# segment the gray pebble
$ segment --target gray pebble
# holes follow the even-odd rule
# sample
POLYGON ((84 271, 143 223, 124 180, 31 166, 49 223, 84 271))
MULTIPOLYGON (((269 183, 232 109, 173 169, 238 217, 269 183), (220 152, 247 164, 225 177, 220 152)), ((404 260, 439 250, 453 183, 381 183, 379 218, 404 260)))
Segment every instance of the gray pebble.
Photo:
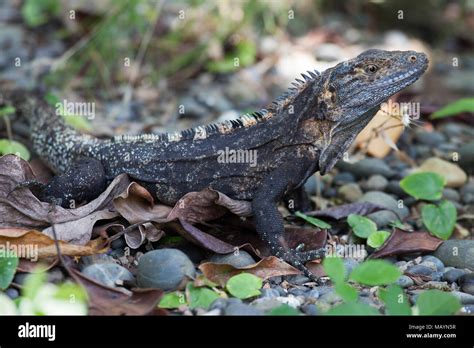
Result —
POLYGON ((5 292, 5 293, 9 298, 13 300, 19 297, 19 295, 20 295, 18 290, 14 288, 8 288, 5 292))
POLYGON ((442 261, 436 257, 432 255, 427 255, 422 257, 422 261, 431 262, 435 264, 437 272, 438 271, 443 272, 445 269, 445 267, 442 261))
POLYGON ((397 283, 398 285, 404 288, 406 288, 414 285, 414 281, 409 277, 405 275, 402 275, 398 278, 397 283))
POLYGON ((159 288, 168 291, 172 291, 182 287, 188 278, 194 278, 195 274, 194 264, 190 260, 184 253, 176 249, 161 249, 151 251, 143 255, 138 261, 137 280, 140 287, 151 288, 159 288))
POLYGON ((449 282, 447 283, 452 283, 457 282, 458 279, 462 276, 467 273, 467 271, 460 269, 453 268, 455 269, 451 269, 446 272, 443 273, 443 280, 449 282))
POLYGON ((311 281, 309 278, 303 275, 290 275, 292 276, 287 276, 287 281, 291 284, 298 285, 302 285, 311 281))
POLYGON ((406 206, 402 205, 399 208, 399 203, 396 199, 389 195, 383 192, 377 191, 369 191, 362 196, 359 202, 368 202, 376 204, 383 206, 397 214, 398 218, 402 220, 406 218, 409 214, 409 210, 406 206))
POLYGON ((407 272, 408 272, 415 275, 424 275, 428 276, 432 274, 434 270, 431 268, 426 266, 420 265, 415 265, 409 268, 408 268, 407 272))
POLYGON ((467 313, 470 314, 474 314, 474 305, 466 305, 461 308, 461 312, 467 313))
POLYGON ((338 194, 346 201, 351 203, 355 202, 361 198, 363 194, 363 193, 360 187, 357 183, 349 183, 341 186, 338 190, 338 194))
POLYGON ((343 161, 338 161, 337 167, 345 171, 350 172, 358 178, 366 178, 372 175, 377 174, 381 175, 387 178, 389 178, 394 175, 394 172, 383 160, 374 158, 365 158, 355 163, 351 163, 343 161))
POLYGON ((452 291, 451 294, 452 294, 458 298, 460 300, 461 304, 474 304, 474 295, 458 291, 452 291))
POLYGON ((474 273, 470 273, 464 275, 459 278, 459 284, 461 287, 461 289, 462 291, 471 295, 474 295, 474 273))
POLYGON ((441 133, 433 131, 434 132, 419 131, 415 133, 415 138, 419 143, 430 146, 434 146, 436 147, 445 142, 446 141, 446 137, 441 133))
POLYGON ((440 246, 433 254, 443 262, 447 266, 451 266, 462 269, 466 268, 474 271, 474 240, 460 240, 454 239, 452 240, 448 240, 443 242, 440 246))
POLYGON ((459 202, 460 200, 460 195, 456 190, 449 188, 445 188, 443 191, 443 198, 454 202, 459 202))
POLYGON ((372 175, 367 181, 365 184, 365 188, 368 190, 379 191, 384 191, 388 184, 388 181, 384 176, 380 175, 372 175))
POLYGON ((355 177, 352 173, 348 172, 343 172, 336 174, 333 179, 333 183, 336 185, 343 185, 349 183, 353 183, 356 181, 355 177))
POLYGON ((308 315, 313 316, 319 315, 319 311, 316 305, 314 304, 308 304, 301 307, 302 312, 308 315))
POLYGON ((309 299, 318 299, 320 297, 320 293, 318 289, 313 289, 311 290, 306 293, 306 297, 309 299))
POLYGON ((277 291, 278 291, 279 295, 284 297, 288 295, 287 289, 286 291, 283 287, 279 286, 275 286, 273 289, 277 291))
POLYGON ((240 268, 255 264, 255 261, 249 253, 244 250, 240 250, 236 253, 222 254, 214 254, 210 259, 211 262, 221 264, 229 264, 236 268, 240 268))
POLYGON ((352 258, 343 258, 343 262, 345 267, 345 274, 347 278, 354 268, 356 268, 359 264, 360 263, 356 260, 352 258))
POLYGON ((299 288, 293 288, 289 289, 288 293, 293 295, 296 296, 305 296, 305 295, 307 292, 307 290, 299 288))
POLYGON ((279 297, 280 295, 280 294, 277 290, 270 288, 265 288, 261 290, 261 297, 266 297, 270 298, 279 297))
POLYGON ((125 268, 115 263, 100 263, 98 264, 91 265, 82 270, 82 273, 86 276, 106 286, 115 287, 123 285, 123 282, 127 282, 134 283, 134 278, 132 274, 125 268))
POLYGON ((264 313, 260 310, 259 309, 249 305, 242 303, 238 303, 240 304, 231 304, 227 306, 224 310, 224 315, 231 316, 257 316, 264 315, 264 313))
POLYGON ((391 222, 398 220, 398 216, 393 212, 390 210, 382 210, 367 215, 367 217, 376 223, 378 229, 388 226, 391 222))

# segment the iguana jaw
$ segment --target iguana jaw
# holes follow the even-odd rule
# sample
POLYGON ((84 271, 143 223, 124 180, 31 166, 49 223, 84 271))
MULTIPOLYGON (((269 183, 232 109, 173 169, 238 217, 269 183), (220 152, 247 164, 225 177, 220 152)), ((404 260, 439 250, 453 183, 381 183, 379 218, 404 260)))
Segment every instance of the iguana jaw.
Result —
POLYGON ((348 148, 358 134, 370 121, 379 109, 381 104, 394 94, 414 83, 426 70, 428 66, 428 60, 425 54, 412 51, 393 51, 369 50, 348 62, 340 64, 333 68, 326 71, 322 77, 322 88, 319 98, 319 108, 323 111, 322 115, 325 120, 334 122, 326 146, 322 149, 319 161, 319 170, 323 174, 330 170, 348 148), (376 70, 371 74, 370 70, 376 70))

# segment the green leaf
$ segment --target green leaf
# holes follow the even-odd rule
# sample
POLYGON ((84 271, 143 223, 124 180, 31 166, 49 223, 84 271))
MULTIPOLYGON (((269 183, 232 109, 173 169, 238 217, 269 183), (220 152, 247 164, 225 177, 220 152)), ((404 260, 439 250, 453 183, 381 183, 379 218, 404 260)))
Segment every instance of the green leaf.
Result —
POLYGON ((365 284, 370 286, 381 285, 389 284, 395 282, 399 278, 401 274, 398 268, 386 261, 380 260, 368 260, 357 266, 350 274, 350 278, 360 283, 365 284))
POLYGON ((390 235, 390 233, 386 231, 376 231, 369 236, 367 240, 367 244, 373 248, 379 248, 385 241, 390 235))
POLYGON ((67 124, 74 128, 78 130, 85 131, 90 131, 92 130, 92 126, 88 119, 82 116, 76 115, 64 115, 62 116, 67 124))
POLYGON ((227 282, 226 287, 230 294, 237 298, 244 299, 260 295, 260 289, 262 286, 262 279, 252 274, 246 273, 241 273, 230 278, 227 282))
POLYGON ((188 283, 186 288, 188 296, 188 301, 191 309, 198 308, 202 308, 207 309, 213 301, 220 297, 215 291, 205 287, 194 287, 193 283, 188 283))
POLYGON ((18 257, 13 253, 4 249, 0 253, 0 289, 4 290, 8 288, 16 272, 19 261, 18 257))
POLYGON ((411 315, 411 308, 408 300, 401 287, 397 285, 391 285, 386 289, 379 289, 379 295, 380 299, 384 302, 385 306, 385 313, 391 315, 411 315))
POLYGON ((463 98, 447 105, 442 108, 431 115, 430 119, 437 119, 455 115, 465 112, 474 112, 474 98, 463 98))
POLYGON ((22 144, 16 141, 12 140, 4 139, 0 139, 0 154, 3 155, 10 154, 14 154, 19 157, 27 161, 30 157, 30 154, 27 148, 22 144))
POLYGON ((160 302, 158 306, 161 308, 174 309, 186 304, 186 300, 184 295, 182 292, 176 291, 174 292, 168 293, 164 295, 160 302))
POLYGON ((348 223, 356 235, 361 238, 368 238, 372 233, 376 232, 377 228, 376 224, 370 219, 360 215, 354 214, 350 214, 347 219, 348 223))
POLYGON ((457 312, 461 307, 459 300, 453 295, 439 290, 427 290, 419 295, 416 302, 417 307, 420 315, 451 315, 457 312))
POLYGON ((0 117, 6 116, 12 114, 16 112, 16 109, 12 106, 7 106, 9 105, 1 107, 0 108, 0 117))
POLYGON ((25 21, 28 25, 33 27, 41 25, 46 23, 52 16, 57 14, 60 8, 59 6, 59 2, 55 0, 43 0, 39 1, 35 0, 26 0, 23 4, 21 10, 22 16, 25 21))
POLYGON ((366 304, 354 302, 348 302, 350 303, 345 303, 335 306, 325 313, 327 315, 380 315, 377 309, 366 304))
POLYGON ((330 229, 331 227, 331 225, 322 220, 318 219, 317 218, 308 216, 298 211, 294 215, 300 218, 313 225, 322 229, 330 229))
POLYGON ((344 264, 342 259, 338 257, 325 257, 323 261, 323 264, 324 270, 334 283, 337 284, 344 282, 345 278, 345 269, 344 264))
POLYGON ((400 187, 408 194, 418 199, 431 200, 437 200, 441 199, 442 195, 442 191, 446 182, 445 178, 437 173, 427 172, 423 172, 419 173, 414 173, 403 178, 400 182, 400 187))
POLYGON ((86 302, 88 298, 87 293, 83 287, 75 283, 70 282, 66 282, 59 285, 56 293, 54 298, 67 300, 68 301, 79 301, 86 302))
POLYGON ((422 218, 423 222, 426 227, 432 234, 441 239, 446 240, 450 237, 453 232, 457 218, 457 211, 453 203, 446 200, 442 200, 438 206, 432 204, 428 204, 423 206, 422 213, 422 218))
POLYGON ((268 312, 268 315, 277 316, 294 316, 301 315, 301 312, 300 312, 296 309, 286 304, 282 304, 282 305, 272 309, 268 312))
POLYGON ((338 295, 341 296, 342 299, 347 302, 356 301, 358 298, 358 293, 356 289, 355 289, 350 285, 346 283, 340 283, 335 285, 335 290, 338 295))
POLYGON ((39 269, 33 273, 31 273, 25 278, 24 285, 22 291, 22 295, 27 298, 34 300, 35 297, 37 293, 40 289, 42 285, 46 282, 47 277, 47 273, 43 270, 39 269))

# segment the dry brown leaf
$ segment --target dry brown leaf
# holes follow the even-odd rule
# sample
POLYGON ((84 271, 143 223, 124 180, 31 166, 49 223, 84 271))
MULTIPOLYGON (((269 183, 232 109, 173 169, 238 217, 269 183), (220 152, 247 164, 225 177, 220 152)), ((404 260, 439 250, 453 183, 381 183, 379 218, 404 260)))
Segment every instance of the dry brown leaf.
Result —
POLYGON ((152 196, 145 188, 134 182, 131 182, 128 186, 120 195, 113 200, 114 207, 129 223, 134 224, 147 221, 165 222, 172 209, 171 207, 160 204, 155 204, 152 196))
POLYGON ((397 228, 395 228, 388 238, 380 248, 371 254, 369 258, 378 258, 395 255, 417 252, 434 251, 442 244, 442 240, 433 236, 427 232, 423 231, 417 232, 407 232, 397 228))
MULTIPOLYGON (((0 231, 0 245, 7 245, 17 250, 23 250, 25 254, 21 253, 18 256, 25 258, 33 259, 37 258, 41 259, 50 257, 57 256, 56 248, 54 240, 39 231, 19 228, 2 228, 0 231)), ((60 248, 62 255, 75 256, 83 256, 103 253, 107 251, 108 247, 108 241, 102 238, 98 238, 88 242, 86 245, 75 245, 63 241, 59 241, 60 248)))
MULTIPOLYGON (((402 134, 404 129, 402 121, 397 117, 391 116, 395 114, 395 110, 386 110, 387 108, 379 111, 364 129, 360 132, 355 141, 356 146, 360 148, 364 148, 367 146, 367 153, 375 157, 380 158, 385 157, 396 143, 402 134), (384 128, 384 131, 375 136, 374 131, 384 128), (367 141, 369 141, 368 146, 367 145, 367 141)), ((395 103, 390 105, 396 105, 395 103)))
MULTIPOLYGON (((13 155, 0 156, 0 227, 18 227, 38 230, 48 226, 52 223, 56 225, 62 240, 79 244, 85 244, 90 240, 93 223, 100 219, 108 219, 119 215, 109 210, 112 199, 125 190, 130 182, 127 175, 118 175, 99 197, 85 205, 74 209, 67 209, 44 202, 39 201, 28 188, 14 189, 17 185, 25 181, 35 179, 31 169, 27 162, 13 155)), ((50 234, 52 230, 46 229, 46 233, 50 234)))
POLYGON ((300 274, 301 272, 292 266, 274 256, 265 258, 253 265, 247 266, 248 267, 237 268, 231 265, 225 264, 220 264, 209 262, 201 264, 199 268, 203 273, 207 279, 224 287, 228 280, 233 276, 244 272, 253 274, 263 279, 265 279, 276 276, 300 274))
POLYGON ((70 275, 80 284, 84 286, 88 294, 89 300, 89 315, 145 315, 153 312, 163 295, 163 291, 158 289, 133 289, 131 294, 127 294, 119 290, 105 286, 85 276, 77 270, 70 269, 70 275))
POLYGON ((168 220, 182 219, 192 223, 196 223, 214 220, 222 216, 226 213, 227 209, 222 206, 220 206, 215 203, 218 199, 219 195, 216 191, 209 189, 205 189, 198 192, 190 192, 183 196, 176 204, 168 216, 168 220))

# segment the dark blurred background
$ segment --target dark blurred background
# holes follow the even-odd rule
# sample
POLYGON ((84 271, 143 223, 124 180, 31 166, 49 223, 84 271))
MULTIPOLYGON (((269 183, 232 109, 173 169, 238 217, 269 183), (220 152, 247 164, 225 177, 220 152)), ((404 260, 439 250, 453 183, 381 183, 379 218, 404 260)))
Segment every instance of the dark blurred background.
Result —
MULTIPOLYGON (((243 112, 263 106, 287 87, 289 82, 307 69, 322 70, 372 47, 395 50, 415 49, 426 52, 432 62, 428 74, 408 92, 423 96, 423 110, 430 112, 447 103, 474 93, 474 1, 429 0, 371 1, 276 0, 272 1, 241 0, 235 1, 184 1, 110 0, 90 1, 68 0, 0 0, 0 82, 27 88, 41 87, 51 93, 52 99, 73 98, 95 101, 101 117, 95 121, 101 133, 110 131, 104 124, 120 125, 121 121, 127 121, 129 130, 171 130, 214 120, 234 117, 243 112), (179 106, 186 111, 179 113, 179 106)), ((76 126, 91 129, 89 120, 76 120, 76 126)))

